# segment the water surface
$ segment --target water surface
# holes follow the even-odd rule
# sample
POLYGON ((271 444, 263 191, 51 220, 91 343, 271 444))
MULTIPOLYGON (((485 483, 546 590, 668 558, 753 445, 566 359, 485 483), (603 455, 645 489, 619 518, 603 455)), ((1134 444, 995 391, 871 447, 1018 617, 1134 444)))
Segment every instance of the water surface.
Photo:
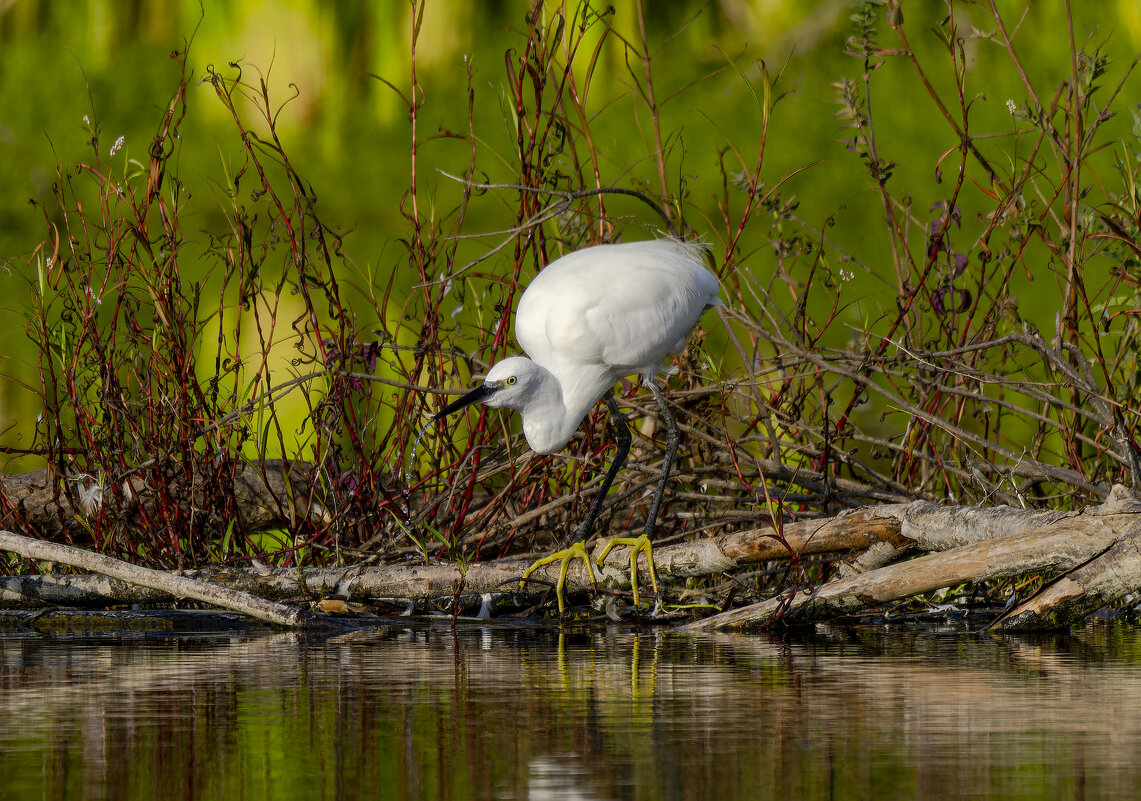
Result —
POLYGON ((797 640, 737 636, 699 637, 611 629, 579 634, 500 627, 401 627, 323 640, 282 634, 125 639, 0 637, 0 798, 320 799, 391 798, 468 799, 1126 799, 1141 795, 1141 639, 1131 627, 1091 627, 1067 637, 1029 640, 958 634, 824 631, 797 640))

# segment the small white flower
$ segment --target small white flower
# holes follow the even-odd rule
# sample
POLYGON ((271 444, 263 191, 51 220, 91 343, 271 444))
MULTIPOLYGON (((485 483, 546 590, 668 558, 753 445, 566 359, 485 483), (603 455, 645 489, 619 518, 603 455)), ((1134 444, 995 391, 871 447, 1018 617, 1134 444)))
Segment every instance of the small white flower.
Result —
POLYGON ((110 150, 110 157, 114 157, 114 156, 123 145, 125 141, 125 136, 120 136, 113 145, 110 150))
POLYGON ((1009 99, 1005 102, 1009 113, 1013 116, 1017 113, 1017 105, 1013 99, 1009 99))
POLYGON ((88 115, 84 115, 82 119, 83 119, 84 124, 89 125, 90 125, 90 121, 88 115))

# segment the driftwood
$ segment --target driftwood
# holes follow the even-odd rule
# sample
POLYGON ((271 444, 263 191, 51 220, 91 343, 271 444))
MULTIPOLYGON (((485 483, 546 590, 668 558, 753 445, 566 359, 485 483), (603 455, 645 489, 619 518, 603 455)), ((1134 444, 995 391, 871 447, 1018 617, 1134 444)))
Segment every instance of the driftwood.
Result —
MULTIPOLYGON (((354 603, 426 601, 466 594, 521 592, 520 580, 533 559, 524 557, 474 563, 463 567, 450 563, 291 569, 257 568, 210 568, 182 571, 179 575, 275 600, 335 597, 354 603)), ((680 579, 730 571, 752 564, 787 558, 791 551, 803 555, 864 550, 877 543, 900 544, 898 519, 878 516, 871 510, 860 510, 833 518, 788 524, 779 538, 765 528, 656 549, 655 561, 660 576, 680 579)), ((15 607, 56 605, 87 606, 168 603, 177 599, 174 593, 149 585, 144 588, 115 576, 50 574, 0 578, 0 606, 15 607)), ((618 589, 629 589, 628 558, 620 547, 594 572, 600 586, 618 589)), ((557 566, 548 566, 532 573, 529 589, 552 587, 558 573, 557 566)), ((580 563, 575 563, 568 574, 567 588, 582 590, 592 586, 580 563)), ((645 576, 645 556, 640 561, 645 576)))
POLYGON ((162 591, 177 599, 190 599, 241 612, 259 620, 289 628, 318 628, 332 625, 329 621, 306 610, 268 600, 234 589, 184 576, 137 566, 93 552, 30 538, 7 531, 0 531, 0 548, 33 559, 50 561, 96 572, 129 584, 162 591))
POLYGON ((1032 572, 1063 573, 1030 598, 1014 605, 992 625, 999 630, 1036 630, 1064 628, 1141 587, 1141 504, 1124 487, 1116 486, 1104 504, 1077 512, 1024 512, 1006 507, 973 510, 922 503, 878 507, 879 511, 899 518, 901 538, 914 541, 913 548, 932 553, 843 578, 793 596, 776 598, 690 623, 682 628, 692 632, 757 627, 779 615, 784 622, 803 624, 818 622, 876 608, 896 600, 968 582, 1009 577, 1032 572))
MULTIPOLYGON (((1123 487, 1115 487, 1106 503, 1077 512, 1027 511, 1004 507, 986 508, 946 507, 924 501, 868 507, 827 519, 786 523, 779 532, 769 527, 657 548, 655 560, 662 581, 731 572, 753 565, 814 554, 849 554, 838 578, 824 585, 725 612, 683 626, 690 631, 751 628, 767 624, 778 615, 783 623, 808 624, 879 609, 903 598, 965 583, 1039 572, 1061 574, 1032 597, 1014 603, 994 625, 1005 630, 1063 628, 1141 587, 1141 505, 1123 487)), ((459 565, 451 564, 368 566, 313 569, 251 569, 217 568, 183 572, 178 578, 276 600, 337 598, 358 603, 423 601, 472 594, 521 592, 519 582, 530 557, 459 565)), ((129 574, 93 568, 117 577, 53 575, 0 578, 0 606, 144 604, 169 602, 180 597, 193 597, 233 609, 241 607, 167 586, 153 579, 138 581, 129 574)), ((618 549, 596 573, 600 587, 628 589, 629 575, 623 549, 618 549)), ((591 583, 578 563, 568 573, 568 590, 587 589, 591 583)), ((556 578, 553 566, 536 572, 526 589, 531 592, 556 578)), ((3 538, 0 545, 38 559, 67 562, 58 555, 20 550, 3 538)))

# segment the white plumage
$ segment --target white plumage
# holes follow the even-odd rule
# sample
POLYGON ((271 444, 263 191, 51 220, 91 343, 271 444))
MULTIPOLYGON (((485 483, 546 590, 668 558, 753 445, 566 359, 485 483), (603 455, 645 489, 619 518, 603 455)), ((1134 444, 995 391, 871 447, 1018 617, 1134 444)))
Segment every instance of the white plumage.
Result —
MULTIPOLYGON (((545 454, 556 452, 568 442, 589 410, 604 396, 620 430, 616 456, 587 517, 576 533, 579 541, 574 554, 587 561, 581 542, 589 533, 607 491, 629 448, 630 436, 609 392, 618 380, 637 373, 654 393, 668 426, 667 449, 658 486, 639 547, 646 550, 678 440, 677 427, 653 379, 666 358, 681 351, 704 310, 721 304, 718 279, 703 266, 704 245, 665 239, 649 241, 595 246, 574 252, 552 262, 532 281, 519 300, 515 318, 515 337, 527 356, 510 357, 497 363, 489 371, 483 384, 441 410, 433 421, 479 401, 487 406, 512 408, 522 415, 524 433, 532 450, 545 454)), ((559 599, 562 608, 561 587, 569 557, 564 554, 559 599)), ((633 580, 637 602, 636 575, 633 580)))
POLYGON ((497 390, 477 399, 492 407, 509 407, 521 413, 528 443, 537 453, 552 453, 562 448, 594 405, 623 377, 638 374, 651 381, 666 358, 684 349, 687 337, 705 310, 720 304, 718 280, 701 264, 702 245, 663 240, 595 246, 573 252, 551 263, 531 282, 518 303, 514 324, 516 339, 529 358, 515 357, 498 362, 488 373, 485 384, 498 384, 497 390))

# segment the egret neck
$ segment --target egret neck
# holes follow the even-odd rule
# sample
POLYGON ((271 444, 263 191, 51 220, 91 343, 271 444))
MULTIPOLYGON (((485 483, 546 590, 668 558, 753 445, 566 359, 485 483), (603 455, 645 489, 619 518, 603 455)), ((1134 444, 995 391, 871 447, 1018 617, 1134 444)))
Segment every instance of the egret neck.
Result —
POLYGON ((511 406, 523 417, 523 430, 529 446, 539 454, 551 454, 561 450, 572 437, 582 420, 600 398, 617 381, 611 370, 601 366, 577 365, 561 370, 559 375, 535 363, 537 373, 532 395, 518 399, 518 405, 511 406))

